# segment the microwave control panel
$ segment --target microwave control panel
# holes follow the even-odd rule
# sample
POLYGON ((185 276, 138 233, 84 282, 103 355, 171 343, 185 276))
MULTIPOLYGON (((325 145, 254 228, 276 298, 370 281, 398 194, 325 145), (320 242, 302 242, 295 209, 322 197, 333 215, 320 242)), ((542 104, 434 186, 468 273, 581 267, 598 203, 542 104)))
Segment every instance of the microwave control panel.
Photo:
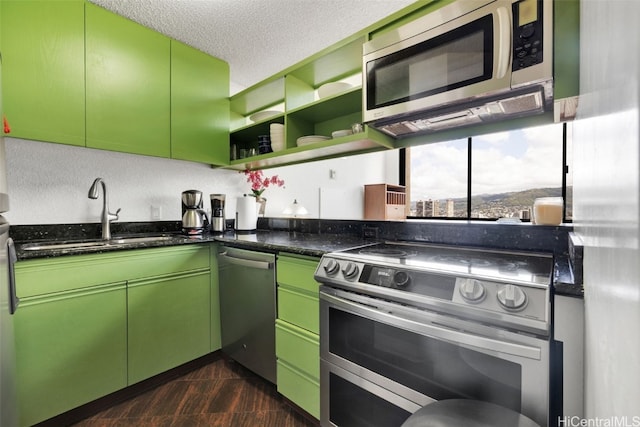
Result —
POLYGON ((517 71, 543 62, 543 32, 542 11, 543 5, 541 0, 523 0, 512 4, 513 12, 513 56, 512 71, 517 71))

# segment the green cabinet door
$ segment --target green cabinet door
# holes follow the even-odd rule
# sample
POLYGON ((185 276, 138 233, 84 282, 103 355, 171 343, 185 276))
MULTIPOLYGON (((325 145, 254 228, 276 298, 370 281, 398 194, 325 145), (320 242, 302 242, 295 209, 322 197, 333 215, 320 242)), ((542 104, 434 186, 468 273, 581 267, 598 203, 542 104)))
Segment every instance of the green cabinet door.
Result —
MULTIPOLYGON (((20 426, 29 426, 123 388, 127 385, 126 336, 126 283, 118 283, 22 298, 14 320, 16 343, 16 368, 20 421, 20 426)), ((29 278, 18 273, 18 283, 29 278)))
POLYGON ((23 1, 3 0, 1 28, 3 73, 2 78, 4 112, 11 126, 10 136, 20 138, 84 146, 85 142, 84 11, 84 2, 80 0, 52 1, 23 1))
POLYGON ((86 3, 86 142, 88 147, 163 157, 170 157, 170 39, 138 24, 91 4, 86 3))
POLYGON ((212 57, 179 42, 171 40, 171 158, 195 161, 217 165, 225 165, 229 163, 229 68, 227 63, 219 59, 212 57))
POLYGON ((211 316, 210 322, 211 328, 211 345, 210 350, 213 352, 222 348, 221 337, 220 301, 219 294, 219 286, 218 263, 217 257, 218 251, 218 244, 216 243, 211 245, 210 256, 211 282, 211 286, 210 290, 211 294, 211 306, 210 304, 211 316))
POLYGON ((209 353, 211 336, 210 327, 210 273, 208 269, 154 278, 137 280, 128 282, 128 375, 130 385, 209 353))
POLYGON ((281 253, 277 261, 278 305, 278 317, 276 325, 277 388, 280 393, 316 418, 320 417, 320 406, 319 371, 320 367, 319 344, 319 305, 318 284, 313 277, 319 259, 291 254, 281 253))

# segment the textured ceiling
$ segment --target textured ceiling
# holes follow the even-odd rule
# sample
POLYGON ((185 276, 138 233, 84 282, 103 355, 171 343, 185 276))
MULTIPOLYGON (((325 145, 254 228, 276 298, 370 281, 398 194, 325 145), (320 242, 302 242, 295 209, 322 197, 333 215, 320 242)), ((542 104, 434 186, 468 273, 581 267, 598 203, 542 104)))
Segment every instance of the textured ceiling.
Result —
POLYGON ((390 14, 414 2, 416 0, 89 0, 98 5, 228 62, 231 70, 231 93, 250 86, 363 29, 390 14))

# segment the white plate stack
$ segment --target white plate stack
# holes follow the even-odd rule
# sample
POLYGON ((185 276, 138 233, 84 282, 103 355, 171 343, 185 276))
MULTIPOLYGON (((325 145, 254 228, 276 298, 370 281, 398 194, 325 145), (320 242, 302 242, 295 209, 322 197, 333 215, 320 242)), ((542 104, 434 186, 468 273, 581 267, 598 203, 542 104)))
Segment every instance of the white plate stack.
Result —
POLYGON ((331 139, 331 138, 325 136, 317 135, 311 135, 307 136, 303 136, 299 138, 296 141, 298 147, 303 146, 319 142, 324 141, 331 139))
POLYGON ((284 129, 284 125, 279 123, 270 123, 270 131, 271 147, 274 152, 280 151, 285 148, 284 129))

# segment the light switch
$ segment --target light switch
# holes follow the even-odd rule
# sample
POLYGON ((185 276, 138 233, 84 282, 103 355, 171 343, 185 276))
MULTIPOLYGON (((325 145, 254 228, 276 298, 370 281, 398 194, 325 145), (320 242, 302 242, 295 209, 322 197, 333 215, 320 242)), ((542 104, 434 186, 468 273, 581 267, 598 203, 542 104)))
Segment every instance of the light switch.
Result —
POLYGON ((160 206, 156 206, 152 205, 150 209, 151 211, 151 219, 153 220, 157 220, 162 218, 162 209, 160 206))

